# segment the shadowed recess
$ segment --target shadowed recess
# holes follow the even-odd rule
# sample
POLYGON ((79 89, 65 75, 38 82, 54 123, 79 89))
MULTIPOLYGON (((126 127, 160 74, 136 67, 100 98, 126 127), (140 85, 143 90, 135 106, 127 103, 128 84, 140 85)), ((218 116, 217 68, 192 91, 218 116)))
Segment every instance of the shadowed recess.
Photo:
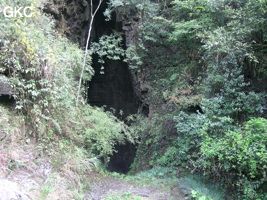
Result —
MULTIPOLYGON (((88 104, 96 106, 105 106, 107 110, 111 110, 115 109, 114 113, 119 119, 124 120, 128 116, 132 114, 136 114, 138 110, 139 104, 138 98, 135 94, 132 83, 132 79, 131 74, 129 70, 129 66, 121 60, 112 60, 106 59, 104 64, 98 64, 98 58, 95 54, 93 57, 93 67, 95 71, 95 75, 89 83, 88 96, 88 104)), ((122 173, 126 173, 128 172, 133 161, 135 156, 136 148, 133 144, 128 143, 124 145, 117 145, 116 148, 117 153, 114 153, 111 157, 107 169, 111 171, 122 173)), ((115 31, 120 32, 122 31, 122 27, 121 23, 116 21, 116 17, 117 16, 113 15, 111 21, 106 21, 102 13, 105 10, 106 4, 104 4, 97 14, 95 20, 93 32, 93 41, 98 41, 100 37, 104 35, 108 35, 115 31)))

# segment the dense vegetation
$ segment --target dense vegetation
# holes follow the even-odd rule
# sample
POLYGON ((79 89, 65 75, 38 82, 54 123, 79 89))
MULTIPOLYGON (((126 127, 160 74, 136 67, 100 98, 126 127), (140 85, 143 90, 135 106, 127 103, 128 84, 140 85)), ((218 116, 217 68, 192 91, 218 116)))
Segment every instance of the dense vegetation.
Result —
MULTIPOLYGON (((267 150, 266 135, 267 131, 266 110, 266 82, 267 68, 266 51, 267 37, 266 30, 267 20, 266 16, 267 2, 263 0, 256 1, 252 0, 241 1, 237 0, 177 0, 156 2, 148 1, 125 1, 119 12, 129 17, 138 18, 139 22, 136 28, 136 43, 130 47, 132 68, 141 74, 145 74, 144 81, 148 90, 147 101, 150 105, 150 123, 144 123, 141 132, 142 139, 134 167, 139 168, 145 165, 157 165, 187 168, 191 173, 204 173, 210 180, 224 182, 225 187, 236 193, 239 199, 263 199, 267 198, 266 187, 267 182, 266 175, 266 154, 267 150), (144 163, 144 154, 150 159, 149 163, 144 163)), ((194 195, 197 199, 203 196, 195 191, 194 195)), ((119 1, 114 1, 114 6, 119 1)))
MULTIPOLYGON (((102 156, 106 157, 113 153, 116 142, 123 143, 127 140, 132 142, 136 141, 131 131, 124 123, 119 121, 112 113, 106 112, 99 108, 93 108, 85 103, 85 99, 79 99, 78 106, 75 103, 78 87, 77 81, 82 69, 83 63, 83 51, 56 32, 52 18, 47 16, 40 12, 38 1, 29 1, 13 2, 13 6, 7 1, 3 1, 3 5, 21 7, 32 6, 34 15, 31 17, 18 18, 16 17, 8 18, 1 15, 0 22, 3 26, 1 26, 0 41, 1 46, 0 59, 0 72, 9 77, 11 83, 15 94, 13 95, 16 101, 15 109, 22 114, 25 114, 28 123, 31 128, 29 134, 38 140, 42 141, 46 144, 59 145, 57 142, 60 138, 71 141, 86 148, 90 156, 102 156)), ((86 59, 85 71, 83 75, 83 80, 90 80, 94 72, 90 64, 90 54, 86 59)))
MULTIPOLYGON (((35 14, 30 18, 7 18, 0 15, 0 73, 8 76, 13 88, 17 112, 26 117, 29 130, 27 137, 34 137, 40 144, 44 151, 57 150, 49 153, 59 155, 71 146, 81 148, 82 158, 103 157, 107 161, 117 143, 140 141, 135 161, 132 166, 132 171, 161 166, 155 169, 170 169, 184 172, 186 181, 186 174, 204 174, 206 181, 219 183, 221 188, 230 191, 226 197, 234 199, 267 199, 267 118, 266 110, 267 66, 267 0, 176 0, 155 1, 143 0, 111 0, 104 15, 111 18, 111 12, 116 11, 125 21, 134 19, 136 23, 133 42, 125 52, 117 46, 123 41, 116 34, 104 37, 90 49, 86 59, 82 50, 55 31, 53 18, 42 14, 37 0, 25 0, 10 2, 2 0, 2 6, 31 6, 35 14), (137 116, 131 119, 132 128, 119 121, 112 113, 87 105, 82 97, 76 102, 79 79, 84 68, 83 81, 90 80, 94 73, 91 63, 91 54, 97 52, 100 56, 100 62, 104 62, 104 57, 118 59, 124 54, 132 71, 142 78, 143 87, 147 92, 144 102, 150 106, 149 118, 137 116)), ((191 196, 196 199, 217 199, 203 190, 194 189, 191 196)), ((84 93, 85 88, 81 92, 81 97, 84 93)))

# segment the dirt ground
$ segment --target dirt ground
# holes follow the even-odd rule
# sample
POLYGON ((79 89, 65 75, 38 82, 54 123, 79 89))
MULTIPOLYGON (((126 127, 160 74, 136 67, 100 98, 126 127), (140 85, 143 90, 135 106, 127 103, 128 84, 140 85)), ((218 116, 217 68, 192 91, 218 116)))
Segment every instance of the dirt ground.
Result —
POLYGON ((129 193, 133 195, 138 197, 143 200, 183 200, 185 199, 181 192, 179 191, 178 187, 168 188, 163 187, 165 186, 157 186, 139 185, 132 183, 127 182, 123 180, 109 176, 104 176, 94 171, 91 175, 90 185, 91 185, 90 191, 88 191, 87 198, 89 200, 101 200, 106 198, 110 196, 117 196, 122 195, 126 193, 129 193))

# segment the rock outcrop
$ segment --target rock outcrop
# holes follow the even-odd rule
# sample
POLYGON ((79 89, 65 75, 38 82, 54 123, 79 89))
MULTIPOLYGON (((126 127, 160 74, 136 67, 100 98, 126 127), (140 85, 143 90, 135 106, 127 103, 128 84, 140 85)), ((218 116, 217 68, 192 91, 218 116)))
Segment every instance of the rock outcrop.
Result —
POLYGON ((42 4, 40 5, 40 9, 42 9, 45 13, 49 14, 55 18, 56 22, 56 29, 67 37, 72 41, 84 46, 87 33, 88 22, 90 18, 90 8, 88 2, 85 0, 75 0, 71 1, 59 0, 43 0, 42 4))
POLYGON ((3 95, 12 95, 13 93, 13 91, 9 80, 5 75, 1 75, 0 73, 0 96, 3 95))
POLYGON ((0 179, 0 199, 3 200, 31 200, 31 198, 19 187, 17 183, 4 179, 0 179))

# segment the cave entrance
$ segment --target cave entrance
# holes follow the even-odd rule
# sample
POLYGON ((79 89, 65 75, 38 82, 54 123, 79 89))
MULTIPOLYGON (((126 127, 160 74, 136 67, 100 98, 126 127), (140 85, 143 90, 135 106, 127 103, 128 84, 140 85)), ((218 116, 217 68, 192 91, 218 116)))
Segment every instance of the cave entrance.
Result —
MULTIPOLYGON (((139 104, 138 98, 135 94, 132 83, 132 77, 127 64, 122 60, 112 60, 106 59, 104 64, 98 64, 98 58, 95 54, 93 57, 93 67, 95 71, 95 74, 92 79, 88 84, 89 85, 88 94, 88 104, 96 106, 105 106, 107 110, 115 109, 115 114, 119 119, 124 120, 128 116, 132 114, 136 114, 138 110, 139 104)), ((123 145, 116 145, 115 148, 117 152, 112 155, 106 169, 112 172, 127 173, 130 169, 130 167, 134 159, 136 151, 136 146, 130 143, 127 143, 123 145)), ((115 14, 110 21, 106 21, 103 13, 107 5, 105 3, 100 9, 95 18, 92 41, 98 41, 101 36, 110 34, 115 31, 118 32, 122 32, 122 26, 120 22, 117 22, 115 14)))
POLYGON ((8 107, 14 107, 15 105, 15 100, 13 96, 9 95, 4 95, 0 94, 0 104, 8 107))
POLYGON ((131 165, 134 161, 135 156, 136 152, 136 145, 128 142, 126 144, 122 145, 116 145, 115 148, 117 152, 113 154, 110 158, 110 160, 107 166, 107 170, 111 172, 116 172, 125 174, 128 172, 129 172, 131 165))

